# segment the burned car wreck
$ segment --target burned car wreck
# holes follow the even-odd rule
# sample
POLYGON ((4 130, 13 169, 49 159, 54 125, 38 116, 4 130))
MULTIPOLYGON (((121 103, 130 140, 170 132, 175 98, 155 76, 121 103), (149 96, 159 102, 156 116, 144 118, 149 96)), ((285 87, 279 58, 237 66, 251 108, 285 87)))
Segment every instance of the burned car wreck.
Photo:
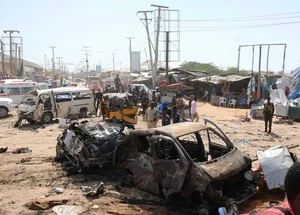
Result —
POLYGON ((90 124, 86 121, 79 123, 75 122, 69 125, 69 127, 63 131, 62 135, 57 138, 56 153, 56 157, 58 160, 62 160, 65 158, 70 161, 72 165, 76 168, 78 172, 85 172, 92 168, 100 168, 107 164, 110 165, 112 164, 115 147, 119 142, 125 134, 123 132, 126 126, 132 129, 134 129, 133 125, 128 125, 124 124, 120 127, 103 125, 97 124, 90 124))
POLYGON ((251 171, 251 159, 236 148, 223 132, 213 123, 208 120, 205 120, 206 125, 198 123, 189 122, 185 122, 148 130, 139 130, 133 131, 120 142, 116 148, 114 156, 114 166, 121 168, 125 168, 132 176, 135 186, 141 189, 157 195, 163 195, 167 201, 178 195, 189 208, 194 208, 197 214, 216 214, 219 207, 224 207, 229 211, 238 204, 246 200, 256 193, 259 182, 259 174, 251 171))

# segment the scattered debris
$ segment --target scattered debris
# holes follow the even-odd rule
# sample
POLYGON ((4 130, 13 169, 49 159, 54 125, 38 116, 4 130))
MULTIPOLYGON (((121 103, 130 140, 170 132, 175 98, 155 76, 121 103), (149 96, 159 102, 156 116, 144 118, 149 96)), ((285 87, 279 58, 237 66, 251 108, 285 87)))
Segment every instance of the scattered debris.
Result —
POLYGON ((242 144, 249 145, 253 144, 250 142, 245 140, 242 140, 238 143, 242 144))
POLYGON ((26 159, 22 158, 15 163, 17 164, 22 164, 20 163, 30 162, 31 160, 31 158, 24 158, 26 159))
POLYGON ((53 207, 58 205, 62 205, 67 203, 67 200, 65 199, 61 199, 63 200, 53 200, 37 201, 37 200, 30 202, 25 205, 27 207, 31 210, 46 210, 53 207))
POLYGON ((29 153, 33 151, 31 150, 27 147, 23 147, 25 148, 18 148, 12 151, 13 155, 14 154, 29 153))
POLYGON ((295 161, 292 157, 289 151, 286 147, 282 146, 278 146, 265 150, 267 151, 259 151, 257 152, 257 156, 263 171, 265 179, 269 189, 271 190, 272 189, 279 188, 283 189, 285 176, 290 166, 292 166, 295 161))
POLYGON ((94 209, 98 209, 99 207, 99 205, 95 205, 97 204, 94 205, 90 208, 94 209))
POLYGON ((65 205, 58 205, 60 206, 56 206, 52 208, 53 213, 54 212, 58 215, 79 215, 88 211, 89 210, 81 206, 65 205))
POLYGON ((114 126, 105 126, 98 124, 94 125, 90 125, 86 122, 76 123, 70 124, 68 128, 63 131, 63 134, 58 137, 56 156, 57 159, 67 158, 78 171, 78 172, 82 172, 91 168, 96 167, 100 168, 106 164, 112 164, 113 156, 115 147, 120 139, 124 136, 123 131, 124 129, 114 126))
POLYGON ((58 187, 54 187, 56 188, 54 189, 57 194, 62 194, 64 191, 64 189, 60 187, 56 186, 58 187))
POLYGON ((4 148, 0 148, 0 153, 5 153, 8 149, 8 147, 4 148))
POLYGON ((99 196, 99 195, 104 193, 104 184, 105 183, 101 182, 99 184, 91 186, 81 186, 81 189, 84 193, 84 195, 94 197, 99 196))

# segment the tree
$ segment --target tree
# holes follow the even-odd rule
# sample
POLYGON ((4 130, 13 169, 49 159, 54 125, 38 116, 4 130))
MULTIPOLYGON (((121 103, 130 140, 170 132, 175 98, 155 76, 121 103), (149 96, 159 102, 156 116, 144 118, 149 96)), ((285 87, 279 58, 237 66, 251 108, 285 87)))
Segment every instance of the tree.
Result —
POLYGON ((182 69, 189 70, 198 70, 210 73, 217 73, 221 71, 219 68, 212 63, 203 63, 194 61, 190 61, 188 62, 186 61, 180 65, 181 70, 182 69))

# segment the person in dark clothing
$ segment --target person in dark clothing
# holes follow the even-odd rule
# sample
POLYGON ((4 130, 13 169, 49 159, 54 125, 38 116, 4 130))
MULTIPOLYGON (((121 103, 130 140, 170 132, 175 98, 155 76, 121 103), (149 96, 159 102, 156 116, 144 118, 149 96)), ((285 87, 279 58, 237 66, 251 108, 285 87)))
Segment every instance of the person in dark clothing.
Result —
POLYGON ((194 95, 195 94, 191 93, 189 99, 189 113, 191 119, 191 104, 194 99, 194 95))
POLYGON ((180 121, 180 116, 177 111, 177 107, 175 106, 173 106, 173 124, 181 122, 180 121))
POLYGON ((267 132, 268 125, 269 123, 269 128, 268 133, 271 133, 272 124, 272 120, 274 113, 274 107, 273 103, 270 102, 270 98, 269 96, 266 102, 265 102, 263 111, 265 123, 265 132, 267 132))
POLYGON ((95 94, 96 102, 96 108, 95 106, 96 113, 96 117, 98 112, 98 111, 100 103, 101 103, 103 96, 103 94, 100 90, 99 88, 98 90, 95 94))
POLYGON ((170 125, 170 117, 167 113, 168 110, 165 106, 162 111, 162 126, 170 125))
POLYGON ((122 84, 121 80, 120 79, 118 74, 114 80, 114 83, 116 88, 116 92, 119 93, 120 92, 120 88, 122 84))

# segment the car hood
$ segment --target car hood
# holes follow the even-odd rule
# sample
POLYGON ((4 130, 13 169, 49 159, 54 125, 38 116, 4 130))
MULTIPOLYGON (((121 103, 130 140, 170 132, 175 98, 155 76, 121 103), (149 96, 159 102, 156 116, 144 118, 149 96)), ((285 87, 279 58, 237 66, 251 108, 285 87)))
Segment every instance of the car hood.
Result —
POLYGON ((9 98, 0 98, 0 102, 13 102, 13 100, 9 98))
POLYGON ((234 149, 225 155, 216 159, 210 161, 205 163, 197 163, 197 165, 201 167, 212 179, 213 180, 224 180, 236 174, 249 166, 249 162, 247 161, 251 161, 251 159, 243 154, 243 153, 236 148, 234 148, 234 149))

